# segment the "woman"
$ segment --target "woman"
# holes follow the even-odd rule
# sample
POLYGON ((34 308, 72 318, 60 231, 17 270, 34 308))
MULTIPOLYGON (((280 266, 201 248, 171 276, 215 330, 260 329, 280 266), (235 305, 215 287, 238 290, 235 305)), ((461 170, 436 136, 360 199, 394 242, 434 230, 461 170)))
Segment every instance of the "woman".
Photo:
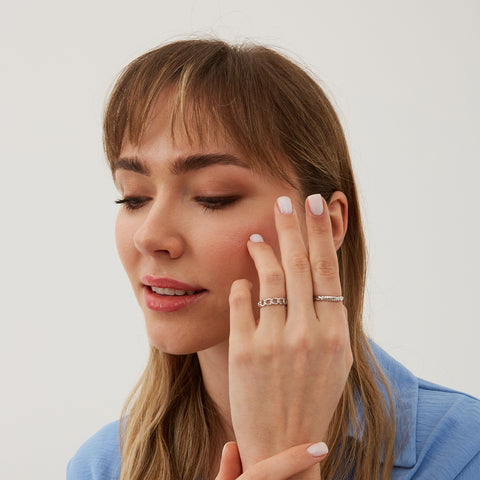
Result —
POLYGON ((123 72, 112 92, 105 114, 104 135, 106 153, 120 196, 116 231, 117 249, 144 314, 151 347, 149 363, 125 409, 120 423, 107 426, 88 441, 69 464, 69 478, 172 479, 259 478, 332 479, 477 478, 480 471, 480 402, 470 397, 418 380, 366 338, 361 324, 365 276, 365 248, 354 177, 342 128, 326 95, 307 73, 286 58, 264 47, 233 47, 216 40, 190 40, 168 44, 136 59, 123 72))

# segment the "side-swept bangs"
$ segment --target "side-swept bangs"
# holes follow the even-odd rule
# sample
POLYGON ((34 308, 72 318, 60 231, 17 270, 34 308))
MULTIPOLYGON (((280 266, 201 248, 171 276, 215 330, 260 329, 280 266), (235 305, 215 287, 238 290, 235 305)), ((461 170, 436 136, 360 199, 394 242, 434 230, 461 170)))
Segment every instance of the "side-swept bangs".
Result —
POLYGON ((298 66, 270 49, 255 45, 233 46, 217 40, 184 40, 155 49, 139 57, 127 66, 115 84, 106 109, 104 123, 104 146, 111 169, 118 158, 126 131, 130 142, 140 144, 152 111, 161 93, 167 92, 171 103, 170 125, 172 138, 180 127, 189 140, 203 144, 220 137, 231 143, 245 155, 254 169, 275 175, 292 183, 291 172, 293 168, 305 194, 321 191, 327 198, 339 185, 332 185, 332 177, 339 170, 335 152, 330 151, 338 132, 332 130, 336 115, 318 85, 298 66), (330 177, 319 191, 319 166, 323 175, 330 177), (316 176, 315 187, 309 188, 302 179, 316 176))
MULTIPOLYGON (((153 114, 165 99, 165 107, 170 114, 170 132, 174 140, 176 134, 204 145, 219 139, 226 141, 243 154, 253 169, 284 179, 307 195, 320 192, 328 202, 333 191, 343 191, 348 201, 348 228, 337 254, 344 305, 348 313, 349 330, 354 361, 343 395, 332 419, 325 439, 335 454, 326 458, 322 466, 322 479, 344 478, 349 471, 358 479, 390 478, 393 466, 395 439, 395 412, 388 382, 379 369, 362 326, 363 304, 366 269, 366 252, 357 192, 347 146, 340 122, 328 98, 309 74, 289 59, 264 46, 231 46, 218 40, 185 40, 163 46, 147 53, 128 65, 115 84, 106 108, 104 123, 104 145, 112 171, 125 139, 140 145, 153 114)), ((169 356, 153 349, 149 363, 123 414, 125 428, 121 431, 122 468, 121 479, 164 480, 175 478, 190 479, 211 477, 212 458, 216 455, 220 417, 201 380, 201 370, 196 356, 169 356)))

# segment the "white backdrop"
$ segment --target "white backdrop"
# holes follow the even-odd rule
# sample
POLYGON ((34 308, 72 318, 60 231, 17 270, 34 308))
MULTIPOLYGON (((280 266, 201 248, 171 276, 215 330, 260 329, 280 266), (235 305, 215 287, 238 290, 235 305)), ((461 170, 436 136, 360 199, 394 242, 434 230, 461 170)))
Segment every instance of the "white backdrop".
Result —
POLYGON ((124 400, 145 364, 147 347, 141 315, 115 252, 113 234, 115 193, 101 148, 101 117, 105 97, 117 72, 137 55, 165 41, 193 34, 209 34, 236 41, 247 38, 282 48, 307 64, 319 75, 338 108, 348 136, 361 194, 370 254, 370 267, 366 322, 372 337, 419 376, 480 396, 477 343, 480 332, 477 307, 480 235, 477 193, 479 167, 480 3, 475 0, 439 1, 261 1, 257 0, 101 1, 20 0, 3 6, 0 22, 1 78, 1 155, 0 198, 2 225, 0 257, 1 289, 0 315, 2 323, 0 363, 2 381, 0 478, 49 480, 64 477, 65 464, 82 442, 104 424, 117 418, 124 400))

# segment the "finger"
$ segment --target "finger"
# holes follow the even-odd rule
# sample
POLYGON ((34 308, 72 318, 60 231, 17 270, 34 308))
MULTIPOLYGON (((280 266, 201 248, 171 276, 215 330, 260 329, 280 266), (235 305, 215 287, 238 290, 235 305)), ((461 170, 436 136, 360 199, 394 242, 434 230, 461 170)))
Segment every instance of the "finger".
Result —
MULTIPOLYGON (((333 238, 331 223, 327 205, 325 201, 320 194, 308 196, 306 203, 306 218, 308 237, 310 263, 312 271, 313 295, 324 295, 341 296, 341 286, 337 255, 333 238)), ((334 311, 339 312, 342 308, 341 302, 335 302, 317 301, 315 304, 315 310, 319 319, 330 317, 326 313, 334 311)))
POLYGON ((289 312, 293 314, 296 321, 301 321, 301 319, 311 319, 314 317, 313 300, 313 293, 311 271, 308 254, 295 210, 289 197, 281 197, 276 201, 275 212, 275 221, 278 235, 281 254, 281 259, 286 279, 286 288, 289 305, 289 312))
POLYGON ((219 472, 215 480, 235 480, 242 474, 242 469, 240 457, 237 445, 235 442, 228 442, 223 448, 219 472))
MULTIPOLYGON (((250 237, 247 247, 256 267, 259 279, 260 288, 259 291, 259 299, 276 298, 286 298, 284 271, 271 246, 264 242, 262 237, 256 233, 250 237)), ((268 328, 282 325, 283 327, 286 317, 286 305, 271 305, 260 308, 259 316, 260 320, 259 325, 268 328)))
POLYGON ((252 310, 251 297, 251 285, 249 281, 244 279, 234 281, 231 287, 229 298, 230 312, 230 339, 238 340, 240 341, 244 338, 249 336, 255 331, 255 318, 252 310))
POLYGON ((305 444, 292 447, 274 456, 268 458, 257 463, 240 476, 238 480, 285 480, 308 469, 323 460, 326 456, 328 452, 327 446, 323 442, 316 444, 305 444))

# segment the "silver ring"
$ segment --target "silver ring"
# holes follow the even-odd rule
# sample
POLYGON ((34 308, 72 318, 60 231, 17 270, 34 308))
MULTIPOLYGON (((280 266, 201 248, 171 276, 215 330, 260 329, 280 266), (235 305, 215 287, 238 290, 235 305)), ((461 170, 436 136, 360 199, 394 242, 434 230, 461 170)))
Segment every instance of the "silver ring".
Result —
POLYGON ((343 298, 345 297, 341 296, 321 295, 319 296, 315 296, 313 297, 314 301, 318 301, 337 302, 341 302, 345 299, 343 298))
POLYGON ((256 304, 260 307, 270 306, 275 305, 287 305, 287 299, 283 297, 269 297, 271 298, 262 299, 256 304))

